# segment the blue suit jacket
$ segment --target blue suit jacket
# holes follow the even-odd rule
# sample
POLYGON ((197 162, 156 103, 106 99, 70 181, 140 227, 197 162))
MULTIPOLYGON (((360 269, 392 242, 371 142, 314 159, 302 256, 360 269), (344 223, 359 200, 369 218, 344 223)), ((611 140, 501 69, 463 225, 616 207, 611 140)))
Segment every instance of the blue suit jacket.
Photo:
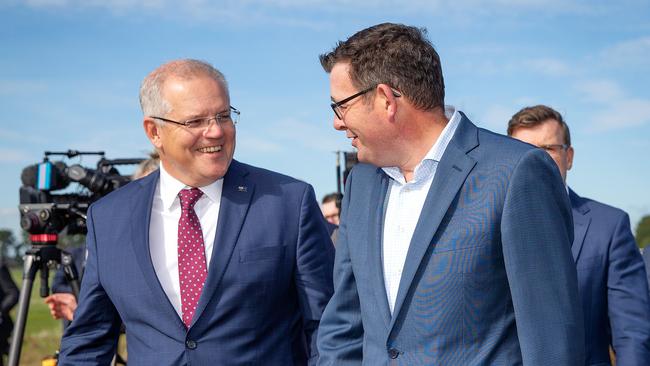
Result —
POLYGON ((87 259, 78 307, 74 320, 62 339, 60 365, 108 365, 115 349, 121 318, 127 328, 128 365, 303 365, 317 361, 315 335, 322 311, 332 293, 333 248, 311 186, 288 177, 233 161, 225 175, 216 236, 207 279, 191 326, 187 329, 169 301, 156 276, 150 255, 149 226, 153 196, 159 177, 157 172, 117 190, 91 206, 88 212, 87 259))
POLYGON ((384 208, 389 179, 380 168, 363 164, 355 167, 347 181, 337 248, 334 277, 335 292, 321 319, 318 343, 320 358, 319 365, 518 365, 580 365, 584 363, 584 331, 575 268, 571 255, 572 226, 569 202, 556 165, 544 151, 476 127, 464 115, 439 164, 409 247, 393 313, 389 312, 382 271, 382 240, 384 208))
POLYGON ((569 197, 572 204, 575 234, 572 250, 576 264, 585 320, 586 346, 586 365, 610 365, 608 348, 611 344, 616 353, 617 366, 638 365, 650 365, 650 307, 648 297, 648 288, 644 263, 629 226, 629 216, 620 210, 589 199, 582 198, 570 189, 569 197))

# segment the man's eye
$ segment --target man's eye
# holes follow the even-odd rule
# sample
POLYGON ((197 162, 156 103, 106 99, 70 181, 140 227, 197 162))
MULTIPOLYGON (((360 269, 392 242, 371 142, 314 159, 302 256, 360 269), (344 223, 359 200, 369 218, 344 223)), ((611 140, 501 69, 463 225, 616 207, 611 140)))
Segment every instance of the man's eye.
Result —
POLYGON ((203 119, 197 119, 193 120, 190 120, 185 123, 187 127, 191 128, 198 127, 202 125, 203 119))

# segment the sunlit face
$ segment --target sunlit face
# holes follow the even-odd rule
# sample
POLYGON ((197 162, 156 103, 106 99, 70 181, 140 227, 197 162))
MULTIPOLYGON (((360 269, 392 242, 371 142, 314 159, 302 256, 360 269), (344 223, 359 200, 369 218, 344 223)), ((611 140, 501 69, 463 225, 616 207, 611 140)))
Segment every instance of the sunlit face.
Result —
MULTIPOLYGON (((231 123, 218 124, 213 120, 206 129, 198 131, 191 131, 187 127, 170 123, 161 122, 157 124, 155 120, 145 116, 144 125, 147 135, 159 152, 162 165, 172 176, 189 186, 198 187, 207 185, 224 176, 232 160, 235 147, 235 126, 231 123)), ((195 118, 210 116, 229 111, 230 102, 228 93, 220 83, 209 77, 199 76, 189 79, 171 78, 166 81, 163 87, 163 97, 169 104, 172 110, 165 116, 157 116, 179 121, 184 121, 195 118)))
MULTIPOLYGON (((388 123, 377 98, 365 101, 363 95, 346 103, 340 107, 341 119, 334 115, 333 125, 336 130, 345 131, 347 137, 351 139, 351 143, 358 151, 358 157, 359 161, 373 164, 380 167, 397 165, 396 161, 395 136, 394 126, 388 123)), ((331 97, 333 102, 340 101, 361 91, 353 85, 349 75, 349 63, 337 63, 332 69, 330 75, 330 81, 331 97)), ((365 96, 370 96, 377 92, 372 89, 365 96)))
POLYGON ((559 122, 554 119, 549 119, 536 126, 530 127, 521 127, 514 129, 511 135, 512 137, 539 147, 545 147, 546 150, 556 163, 563 179, 566 183, 567 171, 571 169, 574 152, 571 146, 564 148, 560 147, 565 142, 564 132, 559 122))
POLYGON ((331 223, 337 225, 339 225, 339 209, 336 205, 336 201, 328 201, 330 202, 323 203, 321 206, 321 210, 326 220, 331 223))

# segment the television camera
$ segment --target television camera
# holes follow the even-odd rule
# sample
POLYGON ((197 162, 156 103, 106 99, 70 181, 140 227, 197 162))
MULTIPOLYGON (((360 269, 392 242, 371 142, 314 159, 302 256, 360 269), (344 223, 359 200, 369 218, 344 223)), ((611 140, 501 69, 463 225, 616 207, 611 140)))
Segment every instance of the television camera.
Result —
POLYGON ((105 159, 103 151, 91 152, 83 152, 75 150, 69 150, 64 152, 56 152, 46 151, 42 162, 24 168, 21 175, 20 200, 21 227, 30 234, 31 248, 27 250, 24 257, 23 278, 15 327, 9 353, 9 365, 17 366, 19 362, 27 315, 34 278, 39 270, 41 274, 40 296, 45 297, 49 295, 48 281, 50 268, 61 265, 75 297, 79 294, 79 281, 72 257, 66 252, 57 247, 58 235, 64 231, 68 234, 85 234, 87 230, 86 223, 86 213, 91 203, 131 181, 130 176, 121 175, 115 166, 138 164, 144 160, 140 158, 130 159, 105 159), (67 165, 62 161, 50 162, 50 156, 63 156, 69 159, 85 155, 96 155, 100 157, 95 169, 85 167, 79 164, 67 165), (76 183, 76 191, 69 193, 52 193, 69 188, 71 183, 76 183))

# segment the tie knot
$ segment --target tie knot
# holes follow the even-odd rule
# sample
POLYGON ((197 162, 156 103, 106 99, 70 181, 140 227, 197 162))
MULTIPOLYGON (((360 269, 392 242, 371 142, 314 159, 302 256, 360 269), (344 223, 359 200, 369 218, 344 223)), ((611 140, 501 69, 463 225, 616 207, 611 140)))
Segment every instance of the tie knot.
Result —
POLYGON ((183 189, 179 192, 178 197, 179 197, 182 210, 192 209, 195 204, 201 196, 203 192, 197 188, 193 188, 191 189, 183 189))

